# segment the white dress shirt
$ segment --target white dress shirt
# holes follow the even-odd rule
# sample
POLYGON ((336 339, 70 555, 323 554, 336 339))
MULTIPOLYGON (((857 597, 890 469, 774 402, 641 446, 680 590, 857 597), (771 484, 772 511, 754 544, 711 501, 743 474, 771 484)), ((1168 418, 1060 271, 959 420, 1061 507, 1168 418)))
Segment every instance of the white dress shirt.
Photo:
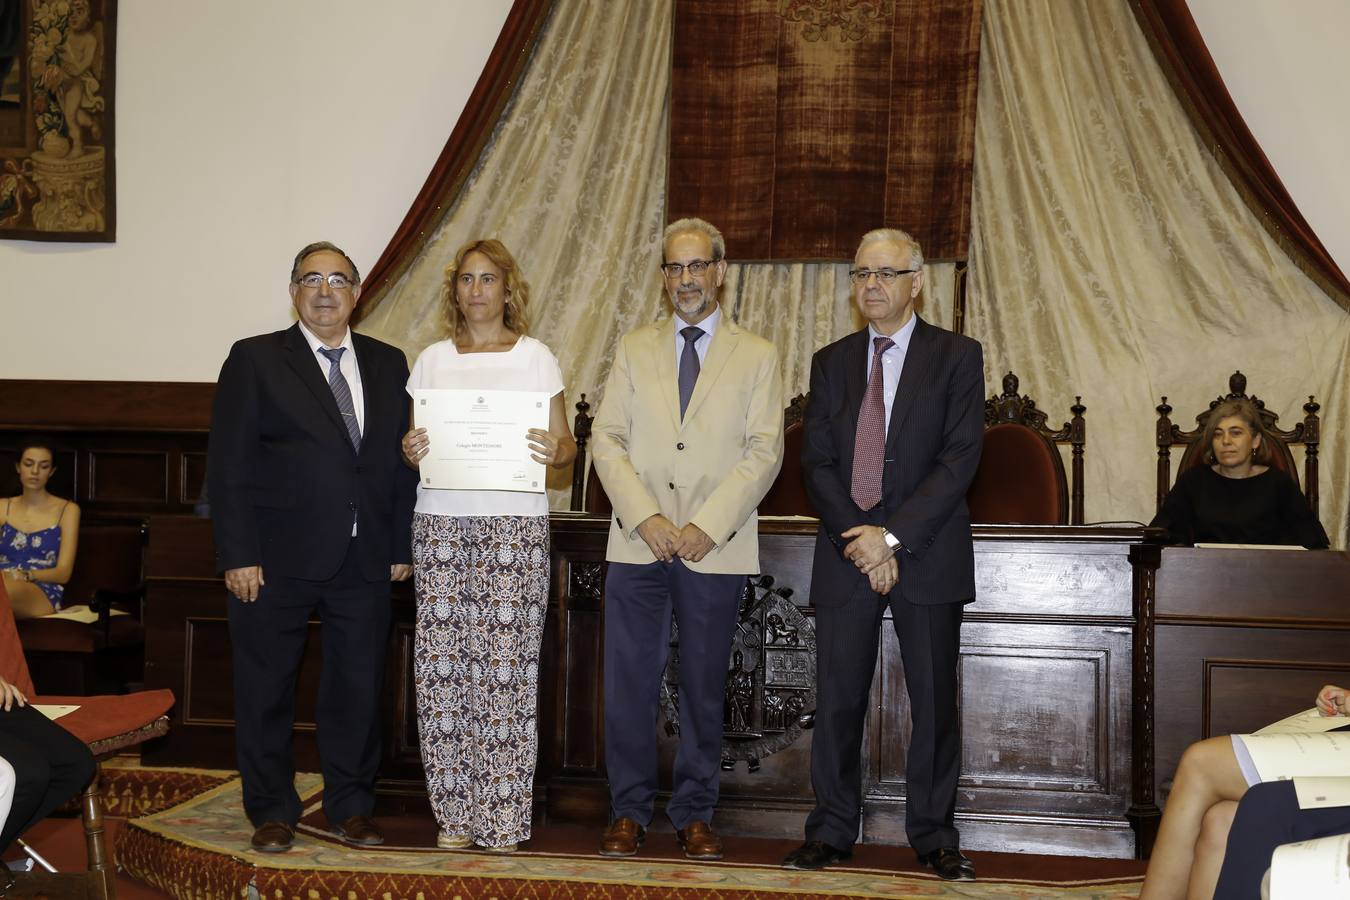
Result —
MULTIPOLYGON (((720 302, 711 314, 694 326, 704 330, 704 335, 698 338, 695 344, 695 349, 701 368, 705 360, 714 333, 720 322, 721 314, 720 302)), ((678 375, 685 339, 680 333, 682 329, 690 325, 676 311, 674 318, 674 334, 675 370, 678 375)))
MULTIPOLYGON (((364 396, 359 367, 354 350, 350 328, 345 331, 342 342, 338 346, 346 349, 340 358, 339 369, 347 382, 352 396, 359 431, 364 434, 364 396)), ((298 323, 303 335, 311 347, 316 364, 320 367, 324 381, 328 383, 330 367, 329 359, 320 353, 320 349, 329 349, 325 343, 311 332, 302 321, 298 323)))
POLYGON ((917 318, 911 313, 910 320, 894 334, 884 335, 877 331, 872 324, 868 325, 869 340, 865 374, 865 378, 870 376, 875 348, 874 340, 878 337, 889 337, 895 344, 883 353, 882 368, 885 414, 885 425, 888 436, 892 409, 895 395, 917 318))
MULTIPOLYGON (((339 370, 346 380, 351 394, 359 431, 364 434, 364 396, 359 368, 353 346, 350 328, 347 328, 339 347, 346 348, 339 360, 339 370)), ((329 359, 318 351, 322 349, 337 349, 330 348, 307 328, 303 321, 298 322, 303 336, 312 348, 313 357, 320 368, 324 382, 328 382, 331 365, 329 359)), ((352 536, 357 537, 357 524, 354 517, 352 528, 352 536)))

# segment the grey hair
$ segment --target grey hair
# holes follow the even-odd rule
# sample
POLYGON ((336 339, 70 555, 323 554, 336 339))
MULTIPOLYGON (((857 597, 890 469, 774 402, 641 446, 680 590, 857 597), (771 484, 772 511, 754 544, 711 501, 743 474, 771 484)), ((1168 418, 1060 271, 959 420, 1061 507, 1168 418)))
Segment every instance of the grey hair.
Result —
POLYGON ((692 232, 700 232, 706 235, 711 242, 714 260, 721 260, 725 258, 725 241, 721 232, 710 223, 700 218, 686 217, 671 223, 664 229, 662 242, 664 259, 664 247, 674 235, 692 232))
POLYGON ((924 264, 924 259, 920 244, 908 233, 898 228, 878 228, 865 233, 860 241, 858 250, 871 243, 882 241, 887 241, 909 246, 910 267, 917 270, 922 268, 924 264))
POLYGON ((361 281, 359 270, 347 253, 333 243, 326 241, 318 241, 307 245, 295 256, 291 273, 291 283, 297 282, 300 276, 299 270, 302 263, 308 256, 318 252, 332 252, 341 256, 351 269, 353 283, 359 285, 361 281))

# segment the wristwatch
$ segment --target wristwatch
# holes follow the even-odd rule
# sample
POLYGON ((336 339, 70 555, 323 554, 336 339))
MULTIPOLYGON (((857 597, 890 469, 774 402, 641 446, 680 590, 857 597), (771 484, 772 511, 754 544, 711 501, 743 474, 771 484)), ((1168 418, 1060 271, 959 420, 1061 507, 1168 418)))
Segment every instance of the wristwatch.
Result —
POLYGON ((893 553, 897 553, 905 549, 900 540, 887 530, 883 530, 882 536, 887 546, 893 553))

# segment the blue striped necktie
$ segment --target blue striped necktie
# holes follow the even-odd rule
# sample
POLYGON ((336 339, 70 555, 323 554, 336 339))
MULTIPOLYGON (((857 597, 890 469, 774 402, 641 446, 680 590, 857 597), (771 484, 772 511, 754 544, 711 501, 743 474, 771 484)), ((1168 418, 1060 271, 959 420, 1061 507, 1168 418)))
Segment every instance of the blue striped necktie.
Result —
POLYGON ((347 348, 319 348, 319 353, 329 360, 328 383, 333 394, 354 448, 359 451, 361 444, 361 435, 360 426, 355 412, 352 394, 348 383, 340 369, 340 359, 347 348))
POLYGON ((680 359, 677 380, 679 394, 681 421, 682 420, 694 390, 701 368, 696 349, 696 343, 704 334, 703 329, 693 326, 688 326, 679 331, 685 341, 680 359))

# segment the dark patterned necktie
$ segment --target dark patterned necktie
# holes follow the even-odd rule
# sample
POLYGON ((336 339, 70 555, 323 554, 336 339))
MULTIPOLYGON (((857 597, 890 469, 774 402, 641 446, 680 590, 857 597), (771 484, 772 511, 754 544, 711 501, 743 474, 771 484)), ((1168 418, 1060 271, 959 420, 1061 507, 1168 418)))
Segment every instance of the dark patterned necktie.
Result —
POLYGON ((895 345, 889 337, 875 337, 874 352, 867 385, 857 423, 851 485, 851 496, 862 510, 870 510, 880 502, 882 495, 884 451, 885 447, 885 416, 884 379, 882 373, 883 353, 895 345))
POLYGON ((333 394, 354 448, 359 450, 361 446, 361 430, 356 415, 350 386, 340 370, 340 359, 347 348, 319 348, 319 352, 329 360, 330 366, 328 376, 328 382, 333 394))
POLYGON ((704 334, 703 329, 695 326, 688 326, 679 331, 685 340, 678 370, 678 383, 681 421, 683 418, 700 372, 700 364, 695 344, 704 334))

